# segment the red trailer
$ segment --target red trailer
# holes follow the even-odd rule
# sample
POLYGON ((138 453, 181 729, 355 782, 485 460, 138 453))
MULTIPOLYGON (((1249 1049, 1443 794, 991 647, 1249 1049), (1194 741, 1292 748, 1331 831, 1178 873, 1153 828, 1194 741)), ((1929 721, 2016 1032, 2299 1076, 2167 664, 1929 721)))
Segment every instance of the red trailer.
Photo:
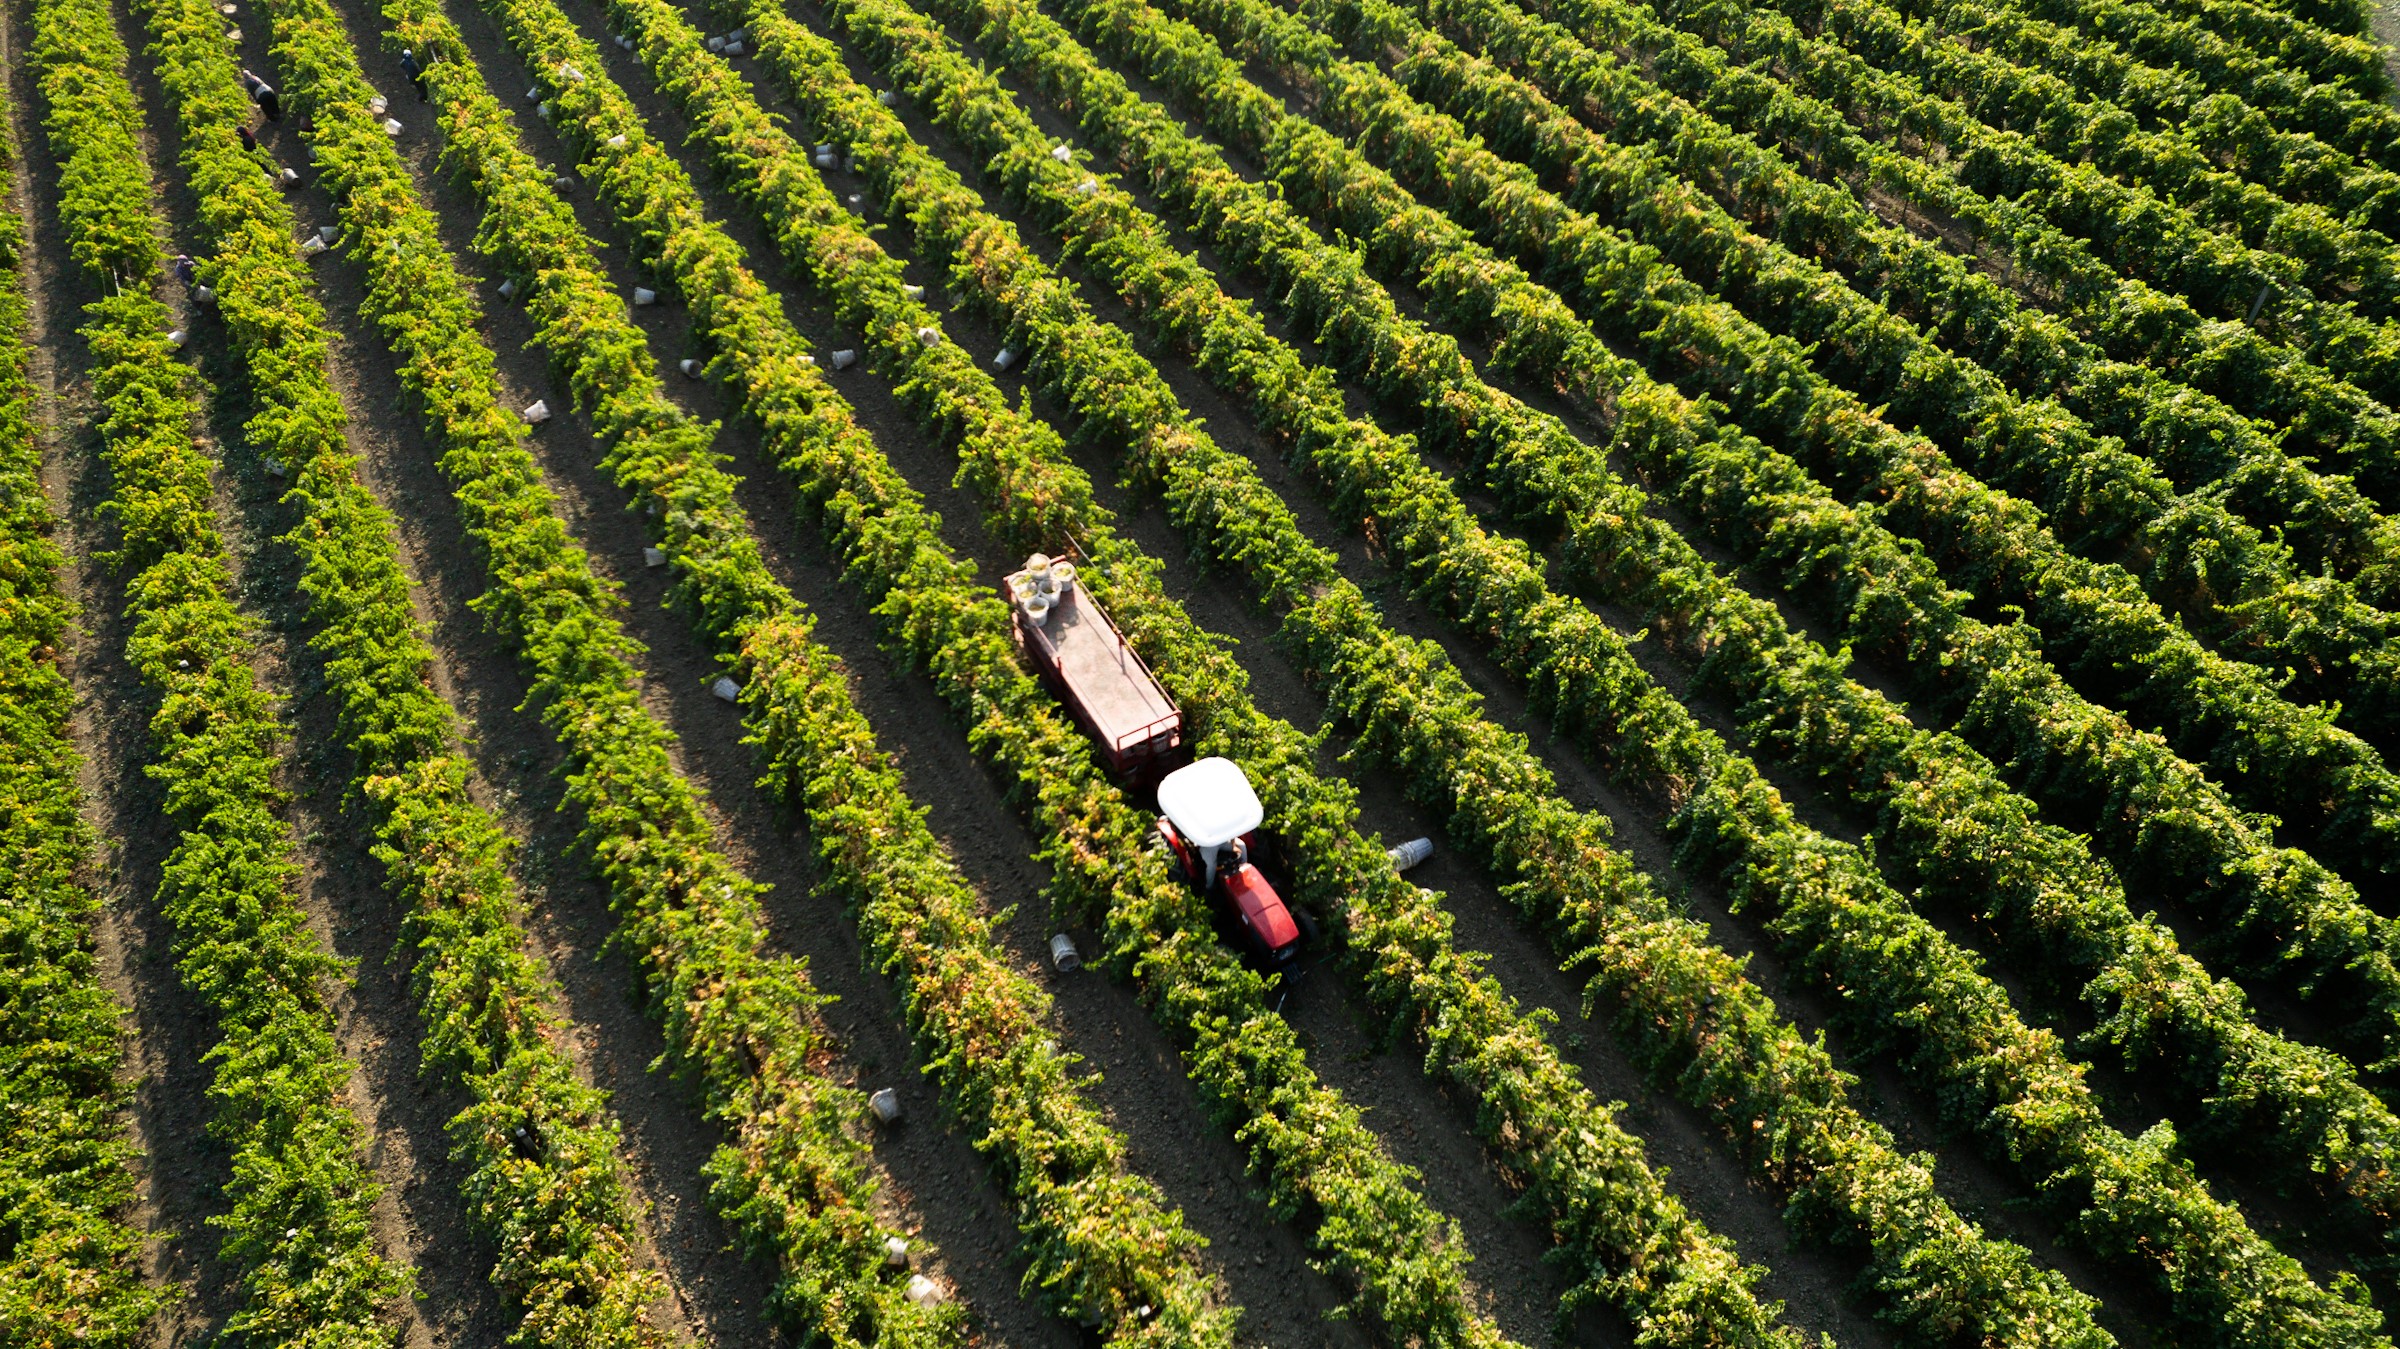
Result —
POLYGON ((1180 713, 1098 603, 1076 582, 1073 564, 1037 554, 1006 580, 1016 616, 1015 635, 1038 673, 1096 743, 1114 775, 1145 793, 1155 788, 1160 779, 1179 764, 1185 752, 1180 713))

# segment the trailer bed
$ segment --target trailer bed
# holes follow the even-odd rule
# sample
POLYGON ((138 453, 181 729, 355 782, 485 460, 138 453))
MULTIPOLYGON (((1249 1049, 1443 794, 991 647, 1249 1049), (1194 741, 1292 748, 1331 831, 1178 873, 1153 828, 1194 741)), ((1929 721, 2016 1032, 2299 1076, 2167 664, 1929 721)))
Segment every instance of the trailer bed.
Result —
POLYGON ((1059 685, 1066 701, 1120 773, 1134 773, 1141 762, 1167 754, 1180 745, 1180 714, 1099 606, 1088 601, 1080 584, 1063 592, 1045 622, 1035 623, 1019 607, 1016 627, 1030 655, 1059 685))

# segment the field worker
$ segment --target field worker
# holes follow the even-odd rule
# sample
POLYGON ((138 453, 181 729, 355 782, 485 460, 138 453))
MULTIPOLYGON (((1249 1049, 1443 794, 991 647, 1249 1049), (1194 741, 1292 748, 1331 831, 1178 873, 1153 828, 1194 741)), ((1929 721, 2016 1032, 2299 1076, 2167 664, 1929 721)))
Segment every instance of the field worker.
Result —
POLYGON ((245 91, 260 108, 269 121, 279 120, 279 100, 275 90, 248 68, 242 68, 240 72, 241 83, 245 91))
POLYGON ((237 133, 244 150, 255 154, 259 146, 255 135, 247 123, 237 127, 237 133))
POLYGON ((178 254, 171 263, 172 274, 177 282, 188 289, 194 284, 196 273, 196 262, 187 254, 178 254))
POLYGON ((429 95, 423 77, 423 68, 411 49, 404 49, 400 57, 400 67, 415 89, 421 102, 429 102, 429 95))

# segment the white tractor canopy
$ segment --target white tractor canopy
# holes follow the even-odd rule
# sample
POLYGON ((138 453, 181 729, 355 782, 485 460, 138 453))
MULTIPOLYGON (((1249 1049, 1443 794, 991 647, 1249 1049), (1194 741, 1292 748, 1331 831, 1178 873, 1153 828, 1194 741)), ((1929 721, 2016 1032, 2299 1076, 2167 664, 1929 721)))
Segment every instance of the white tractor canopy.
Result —
POLYGON ((1189 846, 1205 851, 1215 849, 1257 828, 1263 820, 1263 806, 1240 768, 1230 760, 1212 756, 1194 762, 1164 777, 1156 791, 1160 809, 1189 846))

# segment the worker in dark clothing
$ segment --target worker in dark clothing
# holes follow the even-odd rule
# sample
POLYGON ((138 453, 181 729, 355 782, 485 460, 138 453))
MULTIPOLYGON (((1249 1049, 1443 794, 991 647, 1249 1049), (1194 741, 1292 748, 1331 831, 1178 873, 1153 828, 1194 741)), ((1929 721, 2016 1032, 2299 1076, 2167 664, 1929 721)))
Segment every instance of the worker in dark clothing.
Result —
POLYGON ((243 148, 247 152, 255 153, 258 148, 258 143, 255 135, 248 125, 240 125, 236 130, 243 148))
POLYGON ((421 102, 429 102, 429 94, 423 76, 423 67, 410 49, 404 49, 400 57, 400 67, 415 89, 421 102))
POLYGON ((243 68, 239 74, 245 91, 260 108, 269 122, 279 120, 279 99, 275 90, 249 69, 243 68))
POLYGON ((187 254, 178 254, 172 261, 172 273, 177 283, 189 289, 194 283, 196 274, 196 262, 187 254))

